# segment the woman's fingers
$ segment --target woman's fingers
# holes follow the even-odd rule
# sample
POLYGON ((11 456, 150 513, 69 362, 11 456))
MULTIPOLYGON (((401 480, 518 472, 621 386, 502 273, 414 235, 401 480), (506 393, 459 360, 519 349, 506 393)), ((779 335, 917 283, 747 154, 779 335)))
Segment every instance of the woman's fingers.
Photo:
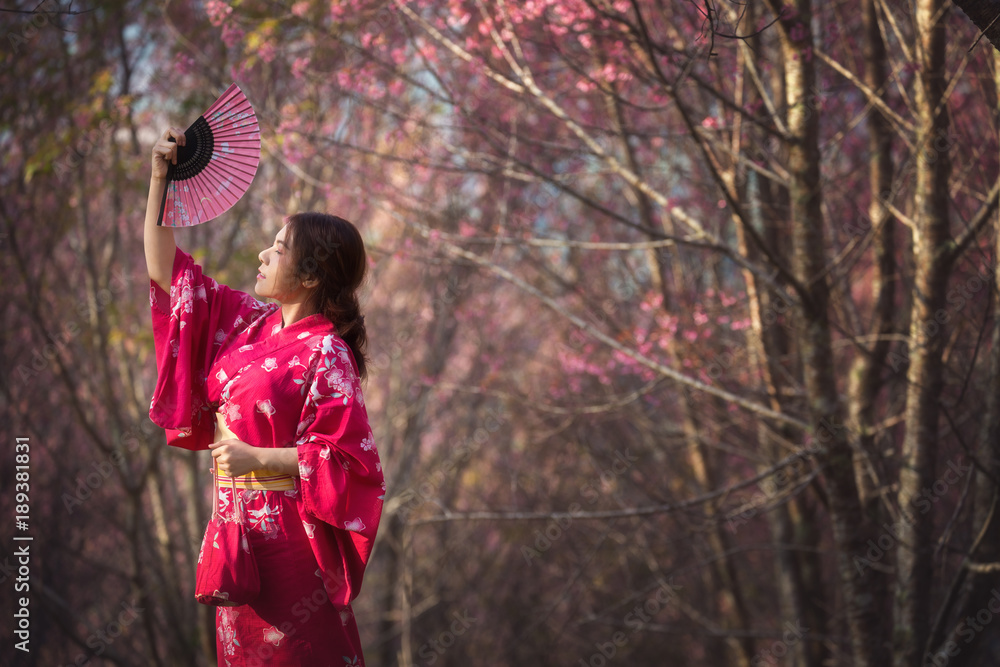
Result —
POLYGON ((176 144, 170 143, 166 144, 158 143, 154 149, 154 155, 158 156, 166 162, 171 162, 176 165, 176 144))
POLYGON ((177 163, 177 146, 186 146, 186 136, 181 128, 171 127, 163 131, 159 141, 154 146, 154 153, 160 156, 164 160, 176 165, 177 163))
POLYGON ((218 448, 219 443, 213 443, 213 447, 210 452, 214 460, 216 465, 221 473, 228 476, 228 457, 223 458, 227 452, 223 449, 218 448))
POLYGON ((167 131, 175 141, 177 143, 171 142, 172 146, 173 146, 171 156, 172 162, 175 166, 177 163, 177 146, 182 146, 186 145, 186 136, 181 128, 171 128, 167 131))
POLYGON ((182 146, 186 144, 186 135, 184 134, 184 130, 176 127, 170 127, 165 130, 161 136, 161 141, 169 142, 171 138, 175 140, 177 144, 182 146))

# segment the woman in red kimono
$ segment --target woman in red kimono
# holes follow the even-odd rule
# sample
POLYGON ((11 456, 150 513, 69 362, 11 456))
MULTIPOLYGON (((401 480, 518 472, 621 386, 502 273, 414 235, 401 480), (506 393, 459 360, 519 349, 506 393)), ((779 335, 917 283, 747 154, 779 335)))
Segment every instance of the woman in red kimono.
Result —
POLYGON ((270 247, 261 252, 255 294, 276 301, 269 304, 212 280, 174 243, 173 229, 155 225, 169 160, 176 162, 176 145, 185 143, 183 131, 171 127, 155 145, 144 235, 158 375, 149 416, 167 431, 168 443, 191 450, 211 449, 219 477, 219 511, 225 514, 233 499, 232 483, 243 496, 251 547, 262 579, 259 597, 248 605, 218 608, 216 625, 219 666, 267 665, 363 665, 362 648, 350 603, 359 591, 380 518, 385 485, 360 386, 365 374, 366 333, 357 298, 367 263, 362 237, 350 222, 326 214, 304 213, 291 216, 270 247))

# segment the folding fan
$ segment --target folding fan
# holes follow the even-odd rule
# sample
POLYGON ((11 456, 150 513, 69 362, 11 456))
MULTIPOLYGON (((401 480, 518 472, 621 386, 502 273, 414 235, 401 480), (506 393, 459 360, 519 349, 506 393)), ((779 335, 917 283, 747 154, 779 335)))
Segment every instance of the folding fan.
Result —
POLYGON ((220 215, 233 206, 248 189, 256 173, 259 164, 261 143, 258 121, 249 100, 234 82, 185 132, 186 145, 177 147, 177 164, 169 164, 157 224, 175 227, 185 227, 204 223, 220 215))

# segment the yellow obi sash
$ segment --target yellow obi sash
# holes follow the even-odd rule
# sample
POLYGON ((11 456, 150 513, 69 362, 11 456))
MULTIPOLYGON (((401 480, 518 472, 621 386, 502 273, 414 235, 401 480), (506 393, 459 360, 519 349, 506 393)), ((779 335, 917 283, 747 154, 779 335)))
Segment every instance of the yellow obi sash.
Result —
MULTIPOLYGON (((283 491, 291 490, 295 488, 293 480, 290 475, 264 469, 252 471, 245 475, 233 477, 226 476, 220 473, 216 464, 215 473, 220 488, 229 487, 234 484, 237 488, 260 490, 283 491)), ((239 437, 232 433, 229 429, 222 414, 216 412, 217 425, 214 442, 227 439, 239 439, 239 437)))

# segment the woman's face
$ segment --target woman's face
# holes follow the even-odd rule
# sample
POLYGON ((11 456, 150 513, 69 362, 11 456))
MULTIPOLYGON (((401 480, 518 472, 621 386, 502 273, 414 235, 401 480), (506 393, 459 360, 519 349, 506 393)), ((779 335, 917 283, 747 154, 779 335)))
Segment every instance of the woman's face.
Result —
POLYGON ((276 235, 273 245, 257 255, 261 263, 255 286, 255 293, 262 298, 271 298, 283 303, 291 303, 304 301, 310 291, 302 282, 295 277, 295 269, 291 250, 283 243, 287 233, 287 224, 276 235))

